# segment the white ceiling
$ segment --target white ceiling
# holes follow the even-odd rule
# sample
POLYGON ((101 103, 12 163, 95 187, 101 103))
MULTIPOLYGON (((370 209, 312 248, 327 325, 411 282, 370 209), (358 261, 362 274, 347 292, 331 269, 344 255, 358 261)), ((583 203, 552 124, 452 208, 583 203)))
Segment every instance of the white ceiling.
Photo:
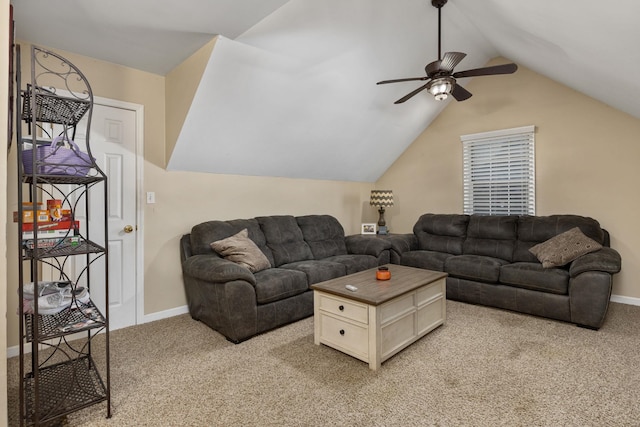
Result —
MULTIPOLYGON (((13 0, 17 38, 164 75, 216 35, 220 35, 168 166, 172 169, 247 175, 261 175, 374 182, 450 101, 438 102, 422 94, 399 106, 392 102, 420 85, 420 81, 376 86, 378 80, 424 75, 424 66, 437 58, 437 11, 428 0, 170 0, 13 0)), ((640 84, 638 80, 640 27, 635 22, 640 14, 639 0, 618 0, 605 6, 601 0, 450 0, 443 10, 443 51, 461 51, 468 54, 455 71, 483 66, 490 59, 499 55, 640 118, 640 84)))

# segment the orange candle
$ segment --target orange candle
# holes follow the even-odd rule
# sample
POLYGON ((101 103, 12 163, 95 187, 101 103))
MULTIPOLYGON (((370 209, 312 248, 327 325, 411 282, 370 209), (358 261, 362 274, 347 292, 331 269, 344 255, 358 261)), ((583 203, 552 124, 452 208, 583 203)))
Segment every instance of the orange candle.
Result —
POLYGON ((389 270, 388 271, 388 267, 382 266, 381 268, 380 266, 376 272, 376 279, 379 280, 388 280, 391 278, 391 274, 389 270))

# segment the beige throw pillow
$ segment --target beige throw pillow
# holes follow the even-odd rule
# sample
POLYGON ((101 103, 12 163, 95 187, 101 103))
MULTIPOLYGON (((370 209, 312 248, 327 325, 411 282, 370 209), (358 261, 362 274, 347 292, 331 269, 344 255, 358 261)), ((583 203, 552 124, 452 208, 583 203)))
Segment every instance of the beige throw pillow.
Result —
POLYGON ((244 229, 236 234, 227 238, 213 242, 210 245, 214 251, 226 259, 243 266, 247 268, 252 272, 257 272, 271 267, 270 262, 264 254, 251 239, 248 238, 248 230, 244 229))
POLYGON ((579 227, 575 227, 529 249, 529 251, 535 255, 542 264, 544 268, 550 268, 565 265, 581 256, 601 249, 602 245, 583 234, 579 227))

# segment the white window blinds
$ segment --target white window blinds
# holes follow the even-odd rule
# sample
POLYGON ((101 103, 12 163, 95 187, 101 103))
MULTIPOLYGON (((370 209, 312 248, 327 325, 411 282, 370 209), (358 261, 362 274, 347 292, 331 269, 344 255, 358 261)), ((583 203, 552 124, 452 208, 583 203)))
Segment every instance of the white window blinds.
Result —
POLYGON ((518 215, 535 215, 535 177, 534 126, 516 128, 461 136, 463 150, 464 214, 505 215, 513 214, 518 215))

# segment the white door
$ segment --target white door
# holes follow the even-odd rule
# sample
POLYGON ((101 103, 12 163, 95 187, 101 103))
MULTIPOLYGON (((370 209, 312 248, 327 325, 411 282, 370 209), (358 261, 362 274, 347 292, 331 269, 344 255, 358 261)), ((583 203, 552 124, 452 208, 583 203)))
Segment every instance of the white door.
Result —
MULTIPOLYGON (((136 202, 136 136, 137 111, 129 109, 102 105, 94 103, 90 133, 90 144, 92 153, 98 165, 108 176, 107 185, 108 261, 109 265, 108 276, 109 283, 108 296, 110 329, 113 330, 136 324, 137 293, 136 288, 137 245, 136 202)), ((89 239, 104 246, 104 225, 103 221, 105 205, 104 183, 100 183, 89 191, 89 239)), ((90 292, 93 301, 104 314, 107 303, 105 293, 104 278, 105 258, 101 257, 91 265, 90 292)), ((81 221, 86 221, 82 202, 76 211, 76 217, 81 221)), ((84 140, 84 135, 77 134, 76 140, 84 140)), ((79 130, 86 127, 78 126, 79 130)))
MULTIPOLYGON (((142 274, 136 271, 139 267, 138 250, 142 242, 138 237, 136 220, 139 216, 137 212, 137 167, 138 139, 142 133, 136 128, 142 125, 142 106, 121 103, 117 101, 103 100, 103 104, 94 103, 90 142, 92 153, 101 169, 108 175, 108 206, 107 219, 109 231, 109 321, 111 330, 137 324, 138 311, 141 317, 143 291, 142 274), (131 226, 132 232, 125 232, 126 226, 131 226)), ((81 286, 87 286, 86 261, 84 257, 73 257, 69 259, 54 260, 42 266, 42 280, 62 280, 59 269, 81 286)), ((104 247, 104 184, 100 183, 89 191, 89 208, 91 212, 89 224, 89 238, 104 247)), ((70 185, 56 185, 57 189, 44 185, 45 193, 41 199, 56 198, 68 198, 64 208, 75 207, 75 219, 81 221, 81 229, 86 224, 85 201, 70 185)), ((104 262, 103 256, 92 263, 90 282, 90 293, 92 299, 104 314, 106 305, 104 262)), ((85 136, 86 116, 78 127, 74 139, 82 150, 86 151, 85 136)), ((50 137, 63 131, 61 125, 54 125, 44 131, 50 137)))

